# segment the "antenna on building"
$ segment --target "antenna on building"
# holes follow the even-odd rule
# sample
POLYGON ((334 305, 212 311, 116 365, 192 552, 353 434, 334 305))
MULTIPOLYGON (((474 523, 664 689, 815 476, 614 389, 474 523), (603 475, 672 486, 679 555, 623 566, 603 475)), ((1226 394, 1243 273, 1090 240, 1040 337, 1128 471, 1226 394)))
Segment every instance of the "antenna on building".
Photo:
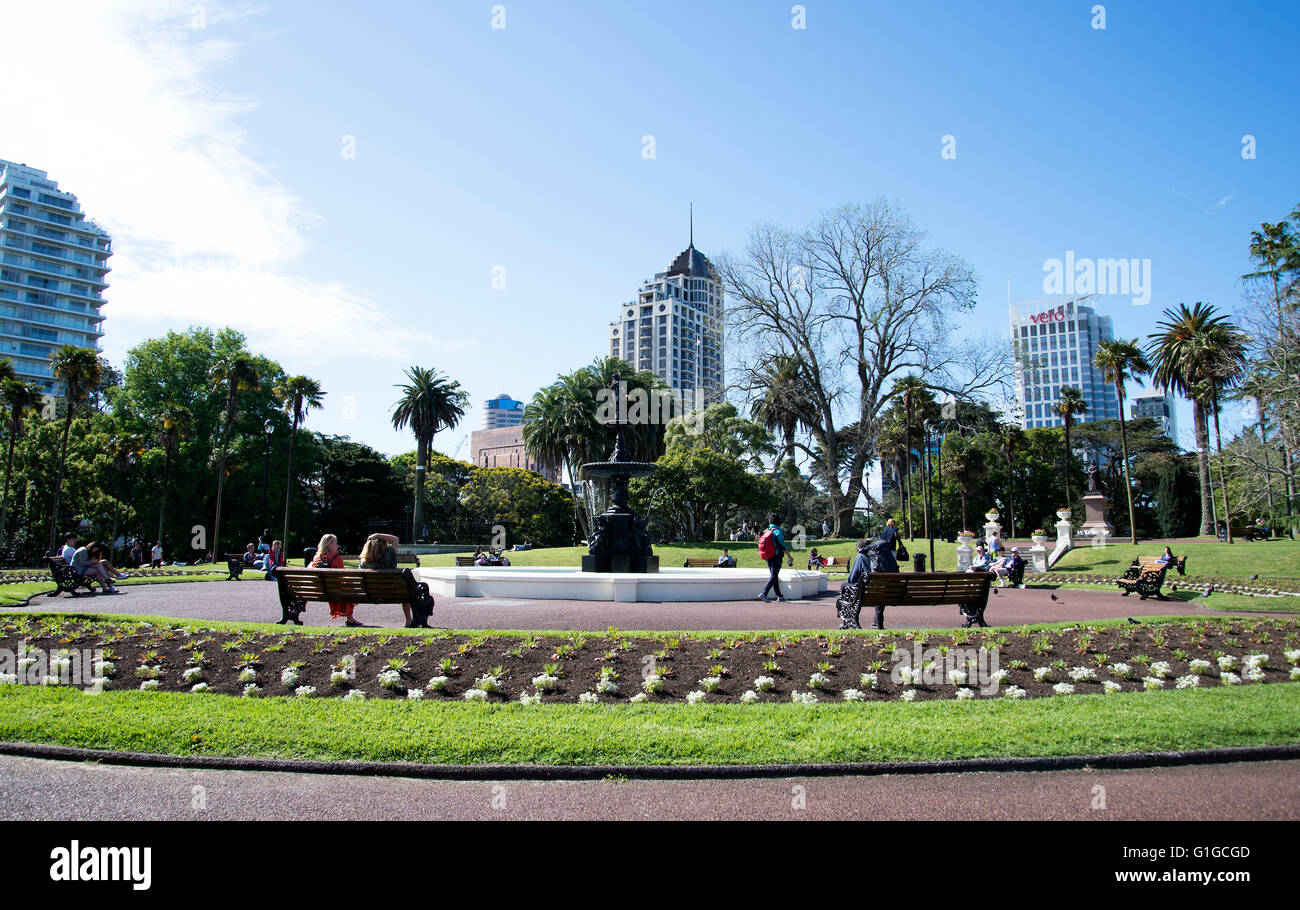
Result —
POLYGON ((690 205, 689 230, 689 235, 690 241, 688 246, 693 249, 693 201, 690 205))

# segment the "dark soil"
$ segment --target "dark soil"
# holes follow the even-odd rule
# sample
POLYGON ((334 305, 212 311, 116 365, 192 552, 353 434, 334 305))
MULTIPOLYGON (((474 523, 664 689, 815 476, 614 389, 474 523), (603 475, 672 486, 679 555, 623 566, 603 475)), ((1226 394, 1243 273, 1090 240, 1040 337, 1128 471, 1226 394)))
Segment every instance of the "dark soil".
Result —
MULTIPOLYGON (((829 680, 817 697, 823 701, 839 700, 846 689, 861 689, 867 700, 896 700, 903 690, 915 688, 917 700, 955 697, 957 687, 941 679, 914 687, 893 681, 891 647, 913 654, 916 648, 937 650, 922 659, 946 660, 939 648, 996 649, 999 667, 1010 672, 1002 686, 1020 686, 1028 697, 1054 696, 1053 683, 1071 682, 1077 693, 1102 692, 1102 680, 1113 679, 1127 691, 1140 689, 1151 663, 1163 661, 1171 665, 1165 688, 1174 688, 1176 678, 1189 674, 1188 661, 1201 657, 1212 665, 1200 678, 1200 686, 1220 686, 1217 657, 1266 653, 1269 659, 1262 682, 1287 682, 1290 668, 1283 652, 1300 648, 1300 619, 1198 619, 1173 622, 1078 626, 1061 630, 961 630, 926 636, 918 631, 807 636, 740 634, 724 638, 687 633, 655 636, 614 634, 535 637, 495 634, 472 636, 436 631, 420 634, 191 631, 170 625, 104 622, 82 617, 11 618, 0 624, 0 653, 12 656, 26 643, 37 657, 62 650, 101 649, 117 666, 107 690, 138 689, 142 683, 136 669, 143 664, 161 668, 160 691, 189 691, 181 673, 202 654, 203 679, 216 694, 241 695, 240 666, 251 659, 263 696, 294 694, 281 683, 281 672, 293 662, 301 662, 299 685, 315 686, 319 697, 339 697, 360 688, 368 698, 404 698, 407 689, 423 689, 427 699, 461 700, 478 678, 499 669, 502 692, 488 696, 491 702, 509 701, 535 691, 532 680, 550 664, 559 668, 559 687, 541 695, 546 702, 573 702, 584 692, 593 691, 604 667, 611 668, 619 693, 600 695, 601 702, 624 701, 642 691, 643 672, 653 665, 662 669, 663 690, 650 701, 679 702, 707 676, 721 675, 721 688, 707 695, 708 702, 736 702, 758 676, 772 676, 776 688, 760 694, 763 701, 790 701, 792 691, 808 692, 811 674, 821 671, 829 680), (406 660, 399 689, 384 688, 377 678, 392 660, 406 660), (348 656, 355 657, 355 678, 341 686, 331 685, 331 671, 348 656), (1067 670, 1081 665, 1096 670, 1096 681, 1071 681, 1067 670), (1113 676, 1108 667, 1117 662, 1128 663, 1134 674, 1129 680, 1113 676), (430 677, 448 676, 445 691, 430 691, 430 677), (875 690, 862 685, 859 674, 877 671, 875 690), (1053 665, 1049 679, 1036 682, 1033 669, 1053 665)), ((982 695, 971 673, 975 697, 1001 697, 1002 693, 982 695)))

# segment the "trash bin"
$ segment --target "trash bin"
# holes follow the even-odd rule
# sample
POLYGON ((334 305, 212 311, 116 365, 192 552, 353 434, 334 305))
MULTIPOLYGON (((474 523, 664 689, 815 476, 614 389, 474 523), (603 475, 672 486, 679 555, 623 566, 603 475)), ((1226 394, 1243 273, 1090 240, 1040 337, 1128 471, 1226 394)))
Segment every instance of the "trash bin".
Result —
POLYGON ((311 563, 317 552, 317 547, 308 547, 303 549, 304 567, 310 567, 311 563))
POLYGON ((926 572, 926 554, 922 553, 915 553, 912 559, 914 572, 918 572, 922 573, 926 572))

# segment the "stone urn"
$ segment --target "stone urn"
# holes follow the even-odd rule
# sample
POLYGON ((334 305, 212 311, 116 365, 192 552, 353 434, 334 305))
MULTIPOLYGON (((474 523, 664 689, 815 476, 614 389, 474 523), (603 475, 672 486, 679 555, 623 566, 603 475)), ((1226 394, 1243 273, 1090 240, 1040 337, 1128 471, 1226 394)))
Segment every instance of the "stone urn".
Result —
POLYGON ((1072 515, 1072 511, 1067 508, 1056 509, 1056 514, 1059 521, 1065 521, 1070 519, 1072 515))
POLYGON ((1042 546, 1047 542, 1048 538, 1047 532, 1042 528, 1034 530, 1031 536, 1032 542, 1037 546, 1042 546))

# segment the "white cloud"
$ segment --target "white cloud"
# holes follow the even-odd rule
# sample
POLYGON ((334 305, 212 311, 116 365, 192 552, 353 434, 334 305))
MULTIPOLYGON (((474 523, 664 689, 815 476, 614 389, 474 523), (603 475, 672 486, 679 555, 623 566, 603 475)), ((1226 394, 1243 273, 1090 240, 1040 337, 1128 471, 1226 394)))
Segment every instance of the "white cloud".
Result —
POLYGON ((275 356, 310 355, 325 346, 341 354, 401 357, 418 350, 447 350, 458 346, 409 329, 394 333, 381 305, 334 281, 301 274, 294 266, 307 247, 306 231, 318 220, 292 191, 250 157, 239 117, 255 107, 255 99, 232 97, 214 89, 215 71, 236 59, 238 47, 211 34, 211 25, 257 12, 249 7, 223 7, 184 0, 46 0, 7 7, 5 67, 8 108, 0 127, 0 156, 31 163, 77 194, 85 210, 114 235, 106 344, 114 356, 143 334, 193 324, 235 325, 257 339, 257 348, 275 356), (57 45, 58 64, 51 63, 51 48, 57 45))

